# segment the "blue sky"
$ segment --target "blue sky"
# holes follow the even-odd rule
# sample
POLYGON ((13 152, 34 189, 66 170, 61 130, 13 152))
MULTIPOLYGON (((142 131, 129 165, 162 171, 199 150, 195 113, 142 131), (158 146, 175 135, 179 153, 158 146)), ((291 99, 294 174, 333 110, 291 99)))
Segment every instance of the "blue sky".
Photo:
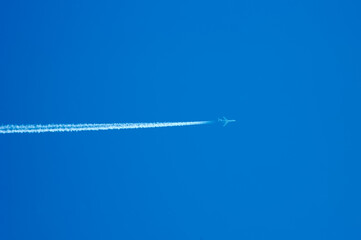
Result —
POLYGON ((0 239, 204 239, 360 239, 361 210, 360 177, 360 97, 361 31, 360 4, 355 1, 144 1, 35 1, 8 1, 0 4, 0 114, 0 124, 97 123, 212 120, 224 116, 238 120, 225 128, 215 125, 177 128, 98 132, 9 135, 0 135, 0 239))

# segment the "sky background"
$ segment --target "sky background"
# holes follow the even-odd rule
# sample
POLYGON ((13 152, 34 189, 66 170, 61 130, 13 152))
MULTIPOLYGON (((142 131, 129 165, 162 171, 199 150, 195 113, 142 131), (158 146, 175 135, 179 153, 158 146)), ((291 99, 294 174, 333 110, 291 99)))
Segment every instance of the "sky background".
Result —
POLYGON ((69 133, 0 135, 0 239, 220 239, 361 239, 360 149, 361 57, 361 4, 356 1, 68 1, 15 1, 0 2, 0 124, 97 123, 214 120, 222 116, 238 120, 224 128, 216 125, 175 128, 69 133))

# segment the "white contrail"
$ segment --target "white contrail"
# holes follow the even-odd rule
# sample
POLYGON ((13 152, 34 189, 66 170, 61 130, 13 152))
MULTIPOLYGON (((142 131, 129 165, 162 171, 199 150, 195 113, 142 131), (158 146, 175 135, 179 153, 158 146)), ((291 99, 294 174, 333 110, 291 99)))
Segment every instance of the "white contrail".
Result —
POLYGON ((60 124, 38 125, 8 125, 0 126, 0 133, 4 134, 13 133, 33 133, 56 132, 67 132, 88 131, 111 130, 129 129, 148 128, 173 127, 210 124, 213 121, 193 121, 189 122, 165 122, 143 123, 121 123, 99 124, 60 124))

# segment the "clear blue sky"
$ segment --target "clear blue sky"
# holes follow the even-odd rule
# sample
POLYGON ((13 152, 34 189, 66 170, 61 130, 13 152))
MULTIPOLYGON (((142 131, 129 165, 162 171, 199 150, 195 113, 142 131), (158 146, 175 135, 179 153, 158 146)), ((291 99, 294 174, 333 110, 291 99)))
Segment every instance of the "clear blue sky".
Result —
POLYGON ((356 1, 76 1, 3 1, 0 6, 0 124, 96 123, 211 120, 224 116, 238 120, 225 128, 215 125, 178 128, 99 132, 9 135, 0 135, 0 239, 203 239, 361 239, 360 149, 361 57, 361 5, 356 1))

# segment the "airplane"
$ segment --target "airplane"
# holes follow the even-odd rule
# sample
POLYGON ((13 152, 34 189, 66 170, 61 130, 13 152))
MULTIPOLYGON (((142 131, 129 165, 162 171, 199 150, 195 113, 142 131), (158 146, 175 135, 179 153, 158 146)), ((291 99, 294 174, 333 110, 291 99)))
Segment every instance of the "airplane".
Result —
POLYGON ((225 117, 221 118, 218 118, 218 122, 219 122, 223 123, 223 127, 224 127, 230 122, 234 122, 237 120, 229 120, 225 117))

